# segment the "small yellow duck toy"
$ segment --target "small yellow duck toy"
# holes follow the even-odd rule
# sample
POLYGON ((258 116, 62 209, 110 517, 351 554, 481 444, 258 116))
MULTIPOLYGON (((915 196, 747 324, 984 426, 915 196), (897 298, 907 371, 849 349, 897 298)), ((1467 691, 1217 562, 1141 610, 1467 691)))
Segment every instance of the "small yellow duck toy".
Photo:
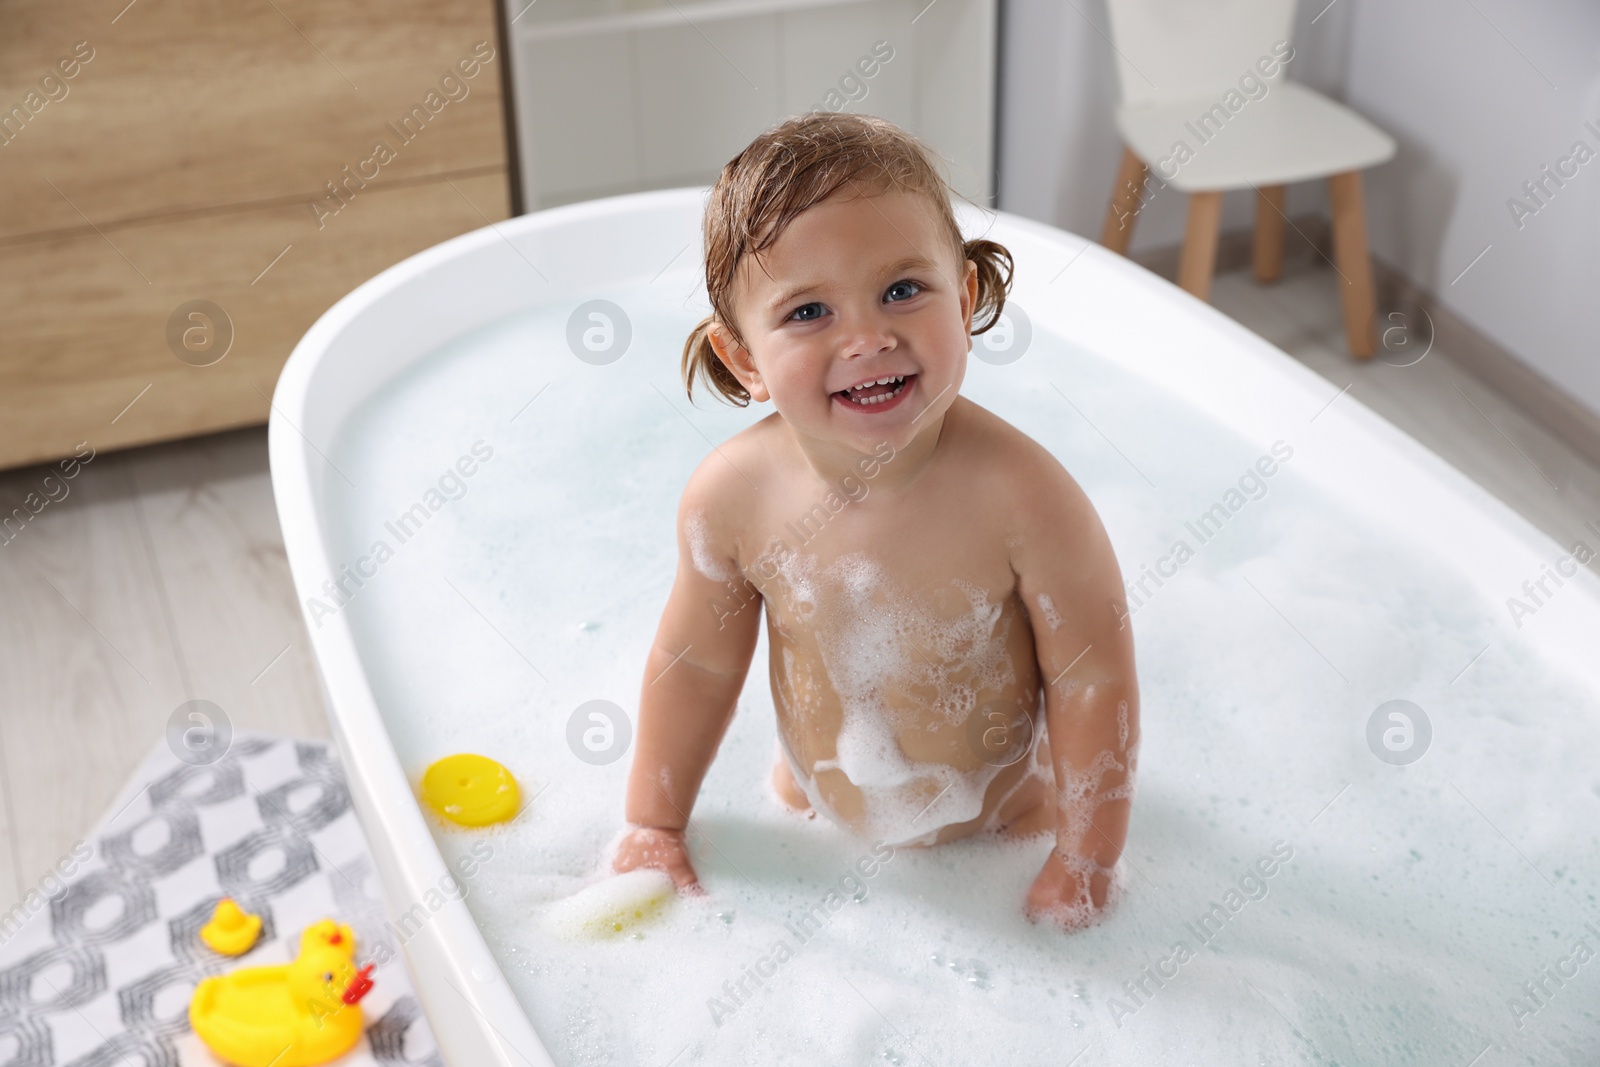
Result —
POLYGON ((211 920, 200 929, 199 934, 202 941, 215 952, 232 957, 241 955, 253 947, 259 936, 263 922, 260 916, 244 912, 231 898, 224 898, 218 903, 211 920))
POLYGON ((242 968, 223 976, 206 978, 199 983, 190 1002, 189 1019, 196 1034, 217 1057, 236 1067, 314 1067, 340 1057, 359 1042, 364 1026, 359 1001, 372 989, 371 963, 357 971, 353 962, 356 941, 349 927, 326 918, 303 931, 298 957, 291 964, 242 968))

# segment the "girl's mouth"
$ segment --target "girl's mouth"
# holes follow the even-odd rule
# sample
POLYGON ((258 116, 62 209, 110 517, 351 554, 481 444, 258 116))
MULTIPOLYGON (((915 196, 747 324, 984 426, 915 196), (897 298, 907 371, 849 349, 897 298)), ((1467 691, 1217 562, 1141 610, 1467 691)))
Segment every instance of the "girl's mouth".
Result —
POLYGON ((857 388, 835 392, 831 395, 837 402, 851 409, 871 413, 880 413, 897 406, 911 389, 917 374, 891 376, 887 379, 857 388))

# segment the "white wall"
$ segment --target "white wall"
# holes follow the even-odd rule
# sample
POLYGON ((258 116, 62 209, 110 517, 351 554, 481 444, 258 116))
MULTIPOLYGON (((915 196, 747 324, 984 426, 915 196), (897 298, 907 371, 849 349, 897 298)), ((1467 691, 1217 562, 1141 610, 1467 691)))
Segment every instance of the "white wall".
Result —
MULTIPOLYGON (((1289 76, 1342 100, 1387 130, 1400 144, 1396 158, 1366 175, 1372 251, 1562 389, 1600 415, 1600 135, 1583 128, 1587 119, 1600 129, 1600 7, 1591 0, 1472 0, 1335 0, 1305 0, 1298 11, 1289 76), (1505 203, 1546 164, 1554 165, 1581 138, 1598 155, 1518 229, 1505 203), (1492 249, 1455 284, 1451 282, 1488 245, 1492 249)), ((1004 0, 1001 62, 1000 207, 1097 239, 1121 150, 1110 111, 1118 96, 1105 0, 1004 0)), ((1133 250, 1181 242, 1185 204, 1182 195, 1168 188, 1157 193, 1137 218, 1133 250)), ((1328 210, 1323 183, 1303 183, 1290 189, 1289 214, 1328 210)), ((1253 218, 1252 192, 1245 189, 1225 197, 1224 229, 1247 229, 1253 218)))
POLYGON ((1440 298, 1461 316, 1595 412, 1600 413, 1600 135, 1583 128, 1588 120, 1600 131, 1600 8, 1590 0, 1543 0, 1536 4, 1474 0, 1480 12, 1451 0, 1362 1, 1355 5, 1347 101, 1390 131, 1401 144, 1396 160, 1371 174, 1369 199, 1373 250, 1440 298), (1547 164, 1554 165, 1581 138, 1597 156, 1518 229, 1506 203, 1547 164), (1491 250, 1458 281, 1451 283, 1487 245, 1491 250))

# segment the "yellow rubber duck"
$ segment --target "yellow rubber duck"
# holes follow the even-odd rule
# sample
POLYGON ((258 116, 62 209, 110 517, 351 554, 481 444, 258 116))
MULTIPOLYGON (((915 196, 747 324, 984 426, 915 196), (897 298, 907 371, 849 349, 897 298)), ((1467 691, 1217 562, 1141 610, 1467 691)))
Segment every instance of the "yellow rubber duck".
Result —
POLYGON ((211 920, 200 929, 199 936, 208 947, 220 954, 232 957, 242 955, 255 945, 262 928, 262 920, 260 916, 244 912, 231 898, 224 898, 218 903, 211 920))
POLYGON ((372 987, 371 964, 357 970, 353 963, 355 943, 350 927, 325 918, 302 933, 299 955, 291 964, 242 968, 222 976, 206 978, 199 983, 190 1002, 189 1019, 196 1034, 217 1057, 236 1067, 313 1067, 338 1058, 358 1043, 364 1028, 359 1002, 372 987))

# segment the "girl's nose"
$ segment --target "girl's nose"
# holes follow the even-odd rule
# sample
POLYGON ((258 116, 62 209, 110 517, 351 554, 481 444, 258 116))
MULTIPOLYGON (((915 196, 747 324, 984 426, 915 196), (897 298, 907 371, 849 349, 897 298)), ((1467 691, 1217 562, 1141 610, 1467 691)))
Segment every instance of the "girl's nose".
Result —
POLYGON ((897 340, 885 317, 879 314, 870 314, 856 317, 847 323, 841 352, 844 358, 856 358, 873 355, 892 350, 897 346, 897 340))

